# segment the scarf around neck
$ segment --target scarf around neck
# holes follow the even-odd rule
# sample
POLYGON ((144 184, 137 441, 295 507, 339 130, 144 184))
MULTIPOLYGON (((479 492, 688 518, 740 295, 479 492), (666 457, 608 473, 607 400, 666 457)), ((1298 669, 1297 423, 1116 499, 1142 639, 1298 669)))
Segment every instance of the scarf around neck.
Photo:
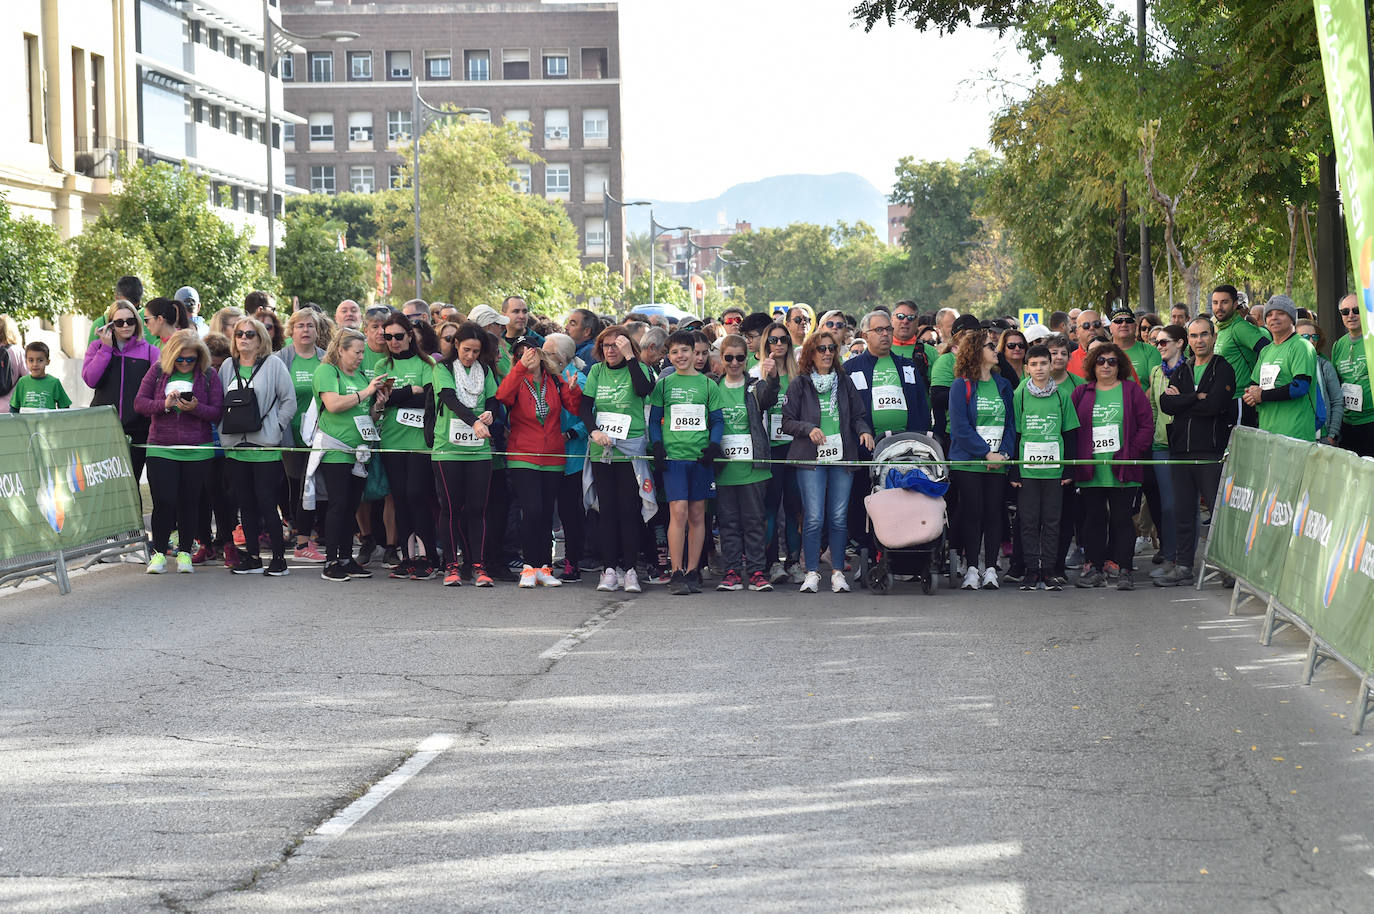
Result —
POLYGON ((476 410, 480 398, 485 386, 485 371, 480 361, 474 361, 472 367, 465 369, 456 359, 453 365, 453 372, 456 383, 456 395, 460 403, 471 410, 476 410))
POLYGON ((1027 375, 1025 382, 1026 389, 1035 397, 1040 398, 1045 398, 1051 396, 1056 392, 1058 384, 1053 377, 1050 377, 1046 387, 1042 388, 1037 387, 1031 376, 1027 375))

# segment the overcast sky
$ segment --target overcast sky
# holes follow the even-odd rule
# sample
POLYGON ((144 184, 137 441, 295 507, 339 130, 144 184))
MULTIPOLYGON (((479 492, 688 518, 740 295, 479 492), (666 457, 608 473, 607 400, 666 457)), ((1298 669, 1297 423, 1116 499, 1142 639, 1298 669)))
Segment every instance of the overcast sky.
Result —
POLYGON ((1016 55, 1011 38, 963 28, 953 38, 919 33, 908 26, 878 27, 868 34, 850 24, 851 0, 619 0, 625 190, 627 195, 684 201, 713 197, 735 184, 778 174, 856 172, 885 193, 891 190, 894 165, 903 154, 923 159, 962 159, 972 147, 987 146, 989 124, 1003 92, 982 79, 990 69, 1024 81, 1029 69, 1016 55))

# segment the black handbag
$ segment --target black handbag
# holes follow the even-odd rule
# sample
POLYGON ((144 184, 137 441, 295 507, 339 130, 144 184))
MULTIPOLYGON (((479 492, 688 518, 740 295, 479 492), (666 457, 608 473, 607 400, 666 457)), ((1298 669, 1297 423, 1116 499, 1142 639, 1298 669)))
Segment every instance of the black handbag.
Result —
POLYGON ((226 391, 223 401, 223 412, 221 422, 221 432, 225 434, 248 434, 261 430, 263 422, 255 391, 251 387, 252 381, 266 360, 257 362, 246 382, 239 374, 236 365, 234 375, 236 384, 226 391))

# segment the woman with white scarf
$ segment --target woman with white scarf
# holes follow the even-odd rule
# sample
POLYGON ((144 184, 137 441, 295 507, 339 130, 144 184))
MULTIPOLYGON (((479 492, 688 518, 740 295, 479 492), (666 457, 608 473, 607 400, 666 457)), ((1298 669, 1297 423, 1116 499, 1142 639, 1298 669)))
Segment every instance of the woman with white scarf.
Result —
POLYGON ((465 578, 480 587, 494 587, 493 579, 482 566, 486 529, 485 514, 492 476, 491 429, 499 413, 495 369, 497 353, 493 338, 474 323, 464 322, 458 326, 449 355, 434 365, 432 380, 435 403, 431 458, 439 504, 441 527, 447 531, 444 586, 459 586, 465 578), (460 565, 456 554, 461 545, 463 561, 460 565))

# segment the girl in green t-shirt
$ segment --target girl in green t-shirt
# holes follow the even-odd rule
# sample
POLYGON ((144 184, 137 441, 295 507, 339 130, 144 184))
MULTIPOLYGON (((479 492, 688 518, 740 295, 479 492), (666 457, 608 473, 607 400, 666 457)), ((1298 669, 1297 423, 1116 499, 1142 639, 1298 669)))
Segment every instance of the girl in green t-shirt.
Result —
MULTIPOLYGON (((719 528, 722 560, 726 570, 717 590, 736 591, 746 586, 755 591, 772 591, 772 586, 766 574, 764 504, 770 470, 753 462, 764 455, 755 453, 756 446, 762 449, 766 440, 762 419, 777 398, 777 383, 773 371, 767 372, 767 380, 755 380, 746 376, 747 344, 743 337, 732 335, 725 338, 719 348, 726 372, 720 382, 724 428, 722 440, 725 462, 717 468, 716 512, 719 528)), ((760 361, 760 375, 768 360, 760 361)))
POLYGON ((400 561, 389 575, 393 579, 427 580, 434 576, 437 551, 432 505, 435 497, 429 447, 425 437, 427 390, 432 381, 433 359, 419 348, 415 330, 409 319, 399 312, 394 312, 385 319, 381 332, 389 355, 377 366, 391 387, 381 418, 382 462, 388 479, 394 510, 395 542, 391 545, 398 550, 400 561), (409 543, 413 533, 424 548, 424 556, 411 555, 409 543))
MULTIPOLYGON (((768 576, 771 583, 791 582, 800 585, 805 575, 800 565, 802 505, 796 468, 784 462, 774 463, 765 493, 764 510, 766 521, 765 554, 769 562, 768 576), (785 551, 785 563, 779 561, 780 545, 785 551)), ((787 328, 775 321, 764 329, 758 344, 758 361, 750 370, 750 374, 763 380, 776 377, 780 386, 777 401, 765 416, 773 461, 786 461, 792 438, 781 430, 782 412, 786 402, 789 384, 798 372, 797 360, 787 328)))

